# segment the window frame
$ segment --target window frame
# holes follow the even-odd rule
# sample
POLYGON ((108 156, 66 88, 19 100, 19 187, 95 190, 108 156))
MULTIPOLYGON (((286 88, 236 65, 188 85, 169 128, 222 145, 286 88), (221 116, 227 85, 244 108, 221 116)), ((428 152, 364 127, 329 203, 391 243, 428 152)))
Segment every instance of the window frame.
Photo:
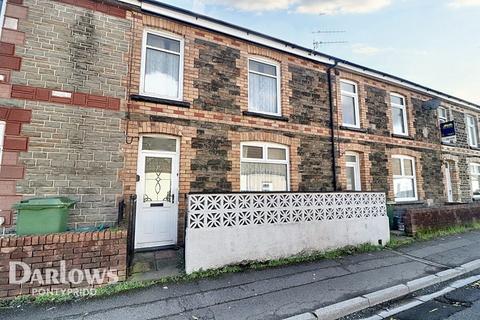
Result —
POLYGON ((342 116, 342 125, 346 127, 356 128, 360 128, 361 127, 360 122, 360 113, 359 100, 358 87, 359 87, 357 83, 353 81, 344 79, 340 79, 340 96, 341 100, 342 116), (345 95, 354 98, 355 123, 354 125, 345 123, 345 121, 343 106, 343 95, 345 95), (341 84, 343 83, 355 86, 355 93, 351 93, 346 91, 341 90, 341 84))
POLYGON ((392 170, 393 190, 395 202, 405 202, 418 201, 418 190, 416 172, 416 167, 415 158, 410 156, 400 155, 392 155, 392 170), (396 198, 395 181, 397 179, 413 179, 414 197, 404 198, 396 198), (395 175, 393 171, 393 159, 400 159, 401 171, 402 175, 395 175), (408 160, 412 161, 412 171, 413 175, 409 176, 405 175, 405 170, 404 161, 408 160))
POLYGON ((468 145, 472 147, 478 147, 478 120, 476 116, 469 114, 465 114, 465 122, 467 131, 467 135, 468 145), (472 137, 471 133, 470 132, 470 128, 474 128, 475 135, 472 137), (472 119, 473 123, 472 127, 469 123, 469 119, 472 119), (471 138, 474 138, 474 144, 471 138))
POLYGON ((7 2, 9 0, 3 0, 2 5, 0 7, 0 37, 1 39, 2 32, 4 25, 5 17, 7 2))
MULTIPOLYGON (((360 154, 356 152, 347 151, 346 153, 345 151, 345 164, 346 168, 350 167, 354 167, 355 183, 354 190, 346 190, 348 191, 352 191, 357 192, 362 191, 361 181, 360 162, 360 154), (354 156, 356 160, 355 162, 351 162, 346 159, 347 156, 354 156)), ((347 174, 347 170, 345 174, 348 179, 347 174)))
POLYGON ((0 165, 2 164, 3 156, 3 152, 5 136, 6 128, 6 122, 4 121, 0 121, 0 165))
POLYGON ((281 65, 279 62, 261 57, 254 56, 250 56, 247 60, 247 98, 248 108, 247 106, 249 112, 270 115, 277 116, 282 116, 281 97, 281 65), (253 110, 250 104, 250 72, 257 74, 268 77, 276 79, 277 101, 277 113, 266 112, 266 111, 253 110), (276 76, 274 76, 254 71, 250 71, 250 61, 253 61, 272 66, 276 68, 276 76))
POLYGON ((469 170, 470 184, 470 188, 472 196, 472 198, 478 199, 480 196, 480 195, 475 196, 473 188, 473 181, 472 176, 475 175, 479 181, 480 183, 480 169, 479 172, 474 173, 473 170, 474 167, 480 168, 480 163, 472 162, 470 163, 469 164, 469 170))
MULTIPOLYGON (((281 144, 268 142, 252 141, 246 141, 240 143, 240 177, 241 175, 241 166, 243 162, 248 163, 253 163, 276 164, 286 164, 287 176, 287 187, 285 192, 290 192, 290 157, 289 146, 281 144), (262 159, 248 158, 244 157, 243 146, 262 147, 262 159), (278 160, 268 159, 268 148, 279 148, 285 150, 286 158, 285 160, 278 160)), ((242 192, 266 192, 264 191, 253 191, 239 190, 242 192)))
POLYGON ((141 62, 140 85, 139 90, 141 95, 163 99, 178 101, 183 101, 184 69, 184 38, 176 34, 171 33, 160 30, 153 29, 149 28, 145 28, 143 32, 142 43, 141 62), (179 84, 178 95, 177 97, 167 96, 150 92, 145 92, 145 84, 146 58, 147 48, 171 54, 179 55, 179 84), (179 53, 163 49, 147 46, 147 40, 148 34, 154 35, 180 42, 180 51, 179 53))
POLYGON ((443 123, 448 122, 450 118, 449 113, 449 109, 447 109, 447 108, 442 106, 437 109, 437 115, 439 124, 443 123), (444 110, 445 112, 445 117, 441 116, 440 114, 440 110, 444 110))
POLYGON ((394 93, 390 93, 390 102, 392 118, 392 128, 393 134, 405 136, 409 135, 408 121, 407 106, 407 102, 406 97, 400 94, 394 93), (393 111, 394 108, 400 109, 402 110, 403 118, 403 123, 405 130, 403 133, 395 131, 395 119, 393 111), (404 104, 402 105, 392 102, 392 97, 402 98, 404 104))

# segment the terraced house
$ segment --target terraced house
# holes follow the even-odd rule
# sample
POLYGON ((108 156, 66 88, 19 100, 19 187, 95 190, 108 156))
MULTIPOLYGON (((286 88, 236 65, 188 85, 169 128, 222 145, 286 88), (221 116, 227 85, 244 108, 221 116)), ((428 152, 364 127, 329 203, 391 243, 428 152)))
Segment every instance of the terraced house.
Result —
POLYGON ((15 219, 10 205, 24 197, 66 195, 78 201, 68 223, 73 227, 115 223, 119 201, 136 194, 135 247, 139 249, 183 244, 188 194, 207 193, 380 191, 385 193, 400 215, 405 208, 443 205, 449 202, 471 202, 480 192, 480 157, 478 126, 480 106, 409 81, 224 22, 149 0, 96 1, 92 0, 3 0, 1 13, 0 88, 0 144, 2 151, 0 213, 13 229, 15 219), (441 138, 440 123, 452 121, 455 127, 455 137, 441 138))

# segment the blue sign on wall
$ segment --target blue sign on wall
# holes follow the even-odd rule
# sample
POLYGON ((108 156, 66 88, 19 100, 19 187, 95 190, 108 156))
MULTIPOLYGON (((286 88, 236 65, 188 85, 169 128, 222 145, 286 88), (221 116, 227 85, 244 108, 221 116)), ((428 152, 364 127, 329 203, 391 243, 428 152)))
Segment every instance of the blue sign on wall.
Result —
POLYGON ((455 136, 455 125, 454 121, 450 121, 442 123, 440 125, 441 134, 442 138, 445 137, 450 137, 455 136))

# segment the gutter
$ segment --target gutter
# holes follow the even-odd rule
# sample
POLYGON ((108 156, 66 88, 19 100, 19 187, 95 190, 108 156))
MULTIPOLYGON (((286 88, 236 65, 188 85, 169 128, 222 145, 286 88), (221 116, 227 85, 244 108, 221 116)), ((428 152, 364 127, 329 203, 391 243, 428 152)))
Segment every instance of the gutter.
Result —
POLYGON ((116 0, 118 1, 138 7, 142 11, 193 25, 219 33, 231 36, 268 47, 331 66, 336 65, 340 68, 344 69, 407 88, 429 96, 439 98, 447 102, 463 106, 476 111, 480 111, 480 104, 476 104, 427 87, 405 79, 357 64, 307 48, 252 30, 242 27, 217 19, 153 0, 116 0))
POLYGON ((333 191, 337 191, 338 188, 337 183, 337 178, 336 157, 335 135, 334 122, 334 112, 333 105, 334 107, 333 99, 334 101, 333 94, 333 90, 332 86, 335 84, 332 81, 331 71, 337 67, 338 63, 336 60, 334 64, 327 69, 328 95, 329 93, 329 111, 330 119, 331 143, 332 165, 332 179, 333 191))

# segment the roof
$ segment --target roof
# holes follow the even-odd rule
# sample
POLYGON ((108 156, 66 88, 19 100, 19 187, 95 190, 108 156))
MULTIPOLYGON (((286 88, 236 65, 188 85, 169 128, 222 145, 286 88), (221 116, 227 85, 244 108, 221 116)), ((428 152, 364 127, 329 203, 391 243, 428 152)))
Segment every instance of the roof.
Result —
POLYGON ((343 68, 385 81, 386 81, 421 92, 428 95, 443 99, 449 102, 462 105, 471 108, 480 109, 480 105, 425 86, 403 78, 374 69, 314 50, 246 28, 204 15, 153 0, 118 0, 138 7, 143 11, 157 15, 184 22, 231 36, 263 45, 275 49, 286 52, 311 60, 330 65, 337 65, 343 68))

